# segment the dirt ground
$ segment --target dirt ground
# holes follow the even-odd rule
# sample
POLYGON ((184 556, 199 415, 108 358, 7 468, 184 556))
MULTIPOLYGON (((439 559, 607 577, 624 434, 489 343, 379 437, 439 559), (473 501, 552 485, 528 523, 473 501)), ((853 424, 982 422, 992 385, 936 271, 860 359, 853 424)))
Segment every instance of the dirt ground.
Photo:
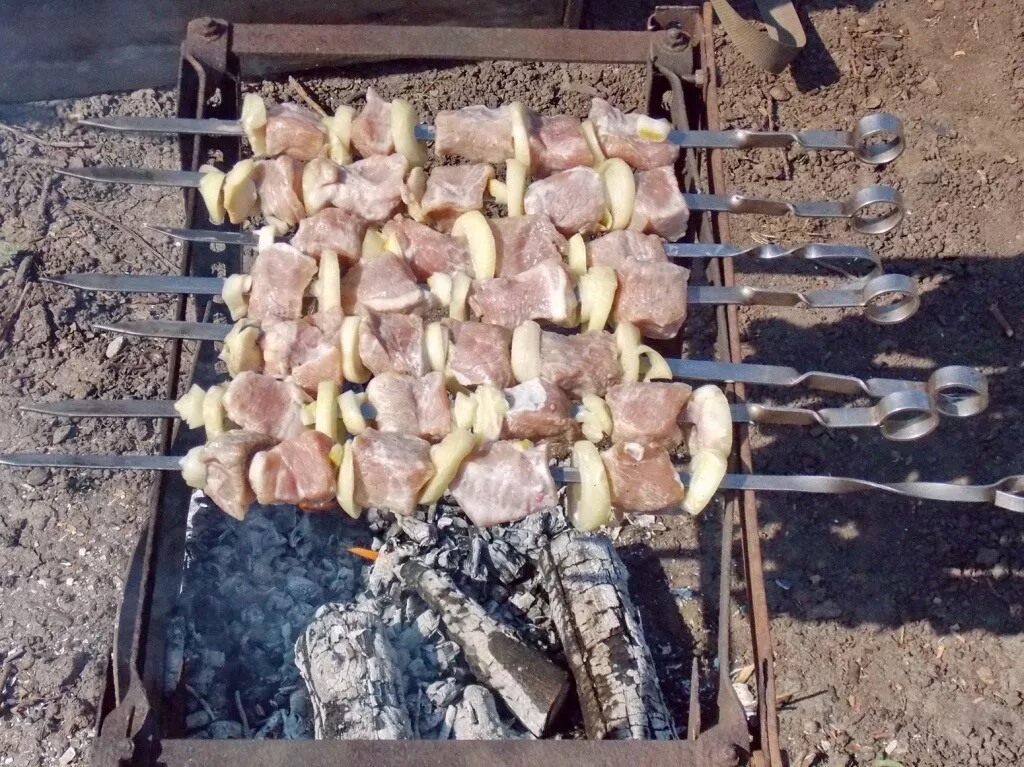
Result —
MULTIPOLYGON (((844 127, 874 108, 893 111, 907 123, 908 152, 892 166, 877 172, 845 156, 777 150, 728 157, 734 189, 789 199, 842 198, 863 183, 893 183, 906 195, 909 216, 894 234, 866 239, 837 224, 732 217, 734 239, 827 240, 866 243, 883 255, 887 269, 917 276, 925 296, 918 314, 902 326, 872 326, 856 312, 743 311, 744 345, 750 360, 864 375, 924 376, 937 365, 977 364, 990 376, 992 403, 986 414, 964 421, 945 420, 937 434, 914 444, 889 443, 868 432, 794 434, 793 429, 761 429, 755 436, 755 466, 768 473, 833 473, 887 480, 925 479, 988 482, 1024 469, 1019 419, 1024 409, 1022 335, 1024 243, 1021 165, 1024 161, 1024 6, 993 0, 862 0, 856 3, 804 2, 810 45, 791 71, 776 79, 757 72, 722 42, 723 114, 729 124, 755 128, 844 127), (1008 338, 990 308, 994 304, 1015 332, 1008 338)), ((887 757, 906 765, 1010 765, 1024 761, 1024 521, 1006 511, 868 496, 838 500, 761 494, 759 504, 782 709, 782 739, 792 765, 870 765, 887 757)), ((154 427, 146 421, 68 423, 17 413, 16 405, 40 397, 158 397, 167 359, 159 343, 119 342, 89 329, 94 320, 169 316, 170 302, 158 296, 86 296, 38 282, 40 274, 90 270, 137 272, 172 269, 175 250, 159 239, 139 242, 125 227, 180 220, 180 196, 151 188, 116 189, 53 180, 51 168, 77 163, 175 167, 173 142, 71 132, 62 121, 79 113, 172 113, 173 94, 148 91, 0 110, 0 187, 0 406, 11 414, 0 422, 2 450, 149 451, 155 444, 154 427)), ((104 663, 127 561, 145 514, 144 475, 34 471, 0 473, 0 765, 85 764, 104 663)), ((472 90, 421 94, 426 106, 523 94, 539 107, 557 98, 579 107, 594 91, 620 95, 624 79, 566 70, 531 84, 530 70, 484 67, 472 90)), ((672 546, 696 532, 678 529, 660 539, 656 527, 626 556, 637 581, 678 588, 691 571, 672 557, 672 546)), ((638 25, 644 9, 595 1, 590 14, 599 26, 638 25)), ((759 400, 780 403, 808 401, 766 389, 751 393, 759 400)), ((664 669, 701 645, 699 637, 660 660, 664 669)), ((686 624, 692 600, 676 594, 686 624)), ((757 273, 758 284, 787 281, 757 273)))

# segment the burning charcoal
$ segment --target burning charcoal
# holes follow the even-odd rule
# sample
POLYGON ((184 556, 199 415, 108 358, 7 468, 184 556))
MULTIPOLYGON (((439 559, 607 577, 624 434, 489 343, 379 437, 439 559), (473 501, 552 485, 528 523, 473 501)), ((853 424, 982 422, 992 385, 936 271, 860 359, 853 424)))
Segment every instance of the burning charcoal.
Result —
POLYGON ((672 721, 662 694, 651 654, 646 642, 638 610, 628 593, 628 574, 612 543, 604 536, 582 533, 569 529, 553 537, 541 554, 541 568, 551 600, 550 612, 575 680, 588 739, 669 739, 674 737, 672 721))
POLYGON ((321 587, 309 579, 300 575, 295 575, 289 574, 286 583, 286 588, 289 594, 297 600, 308 603, 317 604, 321 602, 323 594, 321 587))
POLYGON ((427 698, 436 706, 442 709, 454 702, 459 693, 460 687, 454 679, 448 678, 442 680, 436 681, 427 686, 426 691, 427 698))
POLYGON ((504 540, 495 540, 490 543, 487 551, 490 562, 498 577, 503 583, 508 584, 518 581, 522 576, 528 560, 504 540))
POLYGON ((472 536, 470 543, 470 556, 468 561, 464 566, 463 570, 470 579, 481 582, 486 582, 488 578, 488 573, 486 567, 483 563, 484 548, 485 546, 484 540, 479 536, 472 536))
POLYGON ((433 674, 421 657, 416 657, 407 665, 407 672, 414 678, 418 680, 430 679, 433 674))
POLYGON ((321 608, 296 645, 296 664, 306 684, 312 704, 316 737, 338 739, 403 739, 413 737, 404 699, 405 683, 380 618, 365 605, 361 609, 348 605, 329 604, 321 608))
POLYGON ((211 719, 209 714, 205 709, 200 709, 187 715, 185 721, 186 731, 192 731, 204 728, 211 723, 211 719))
POLYGON ((238 739, 242 737, 243 731, 241 723, 233 720, 219 720, 211 723, 207 729, 206 737, 213 739, 238 739))
POLYGON ((434 663, 434 665, 442 671, 446 671, 452 668, 457 661, 461 653, 459 646, 455 642, 449 641, 444 641, 430 647, 425 650, 434 663))
POLYGON ((435 526, 411 516, 401 516, 398 521, 403 532, 414 542, 418 545, 424 547, 433 545, 437 540, 437 530, 435 526))
POLYGON ((529 613, 530 609, 537 601, 536 597, 530 592, 517 592, 510 597, 509 601, 518 609, 525 614, 529 613))
POLYGON ((564 701, 568 688, 568 676, 539 652, 510 635, 476 603, 471 600, 448 578, 416 561, 408 561, 401 566, 402 580, 416 588, 422 598, 439 614, 447 632, 461 646, 467 662, 477 678, 500 695, 513 714, 535 735, 540 736, 564 701))
POLYGON ((286 739, 294 740, 309 739, 313 734, 310 727, 310 699, 305 689, 295 689, 289 697, 289 712, 283 717, 283 734, 286 739))
POLYGON ((453 728, 455 719, 457 715, 457 708, 455 705, 451 705, 445 710, 444 724, 438 735, 438 740, 447 740, 451 735, 453 728))
POLYGON ((253 734, 253 739, 265 739, 274 736, 283 726, 283 712, 280 710, 276 710, 267 718, 253 734))
POLYGON ((488 690, 478 685, 470 685, 464 690, 462 700, 457 704, 453 728, 455 738, 459 740, 497 740, 514 738, 514 734, 504 725, 498 714, 494 698, 488 690))

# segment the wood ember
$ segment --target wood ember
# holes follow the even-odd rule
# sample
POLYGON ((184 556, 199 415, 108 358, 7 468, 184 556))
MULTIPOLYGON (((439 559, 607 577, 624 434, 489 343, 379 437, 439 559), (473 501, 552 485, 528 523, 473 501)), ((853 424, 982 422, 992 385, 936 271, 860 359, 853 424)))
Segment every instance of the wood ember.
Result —
POLYGON ((295 662, 310 692, 316 737, 331 739, 392 740, 411 738, 413 734, 404 699, 405 682, 381 618, 367 607, 360 609, 351 605, 329 604, 320 608, 295 647, 295 662))
POLYGON ((452 729, 457 740, 488 740, 509 739, 516 736, 504 724, 499 717, 493 695, 486 688, 476 685, 469 685, 463 692, 462 700, 457 705, 452 729))
POLYGON ((449 635, 458 643, 477 679, 500 696, 509 709, 530 732, 539 737, 545 732, 552 717, 563 703, 569 687, 568 675, 541 653, 511 635, 479 605, 459 589, 450 578, 416 561, 408 561, 400 567, 400 577, 416 590, 428 605, 439 614, 449 635))
POLYGON ((582 534, 570 528, 552 537, 541 555, 541 569, 550 598, 550 612, 576 683, 587 735, 590 739, 669 739, 675 736, 671 716, 662 695, 653 660, 646 642, 638 610, 628 593, 628 574, 612 543, 605 536, 582 534))

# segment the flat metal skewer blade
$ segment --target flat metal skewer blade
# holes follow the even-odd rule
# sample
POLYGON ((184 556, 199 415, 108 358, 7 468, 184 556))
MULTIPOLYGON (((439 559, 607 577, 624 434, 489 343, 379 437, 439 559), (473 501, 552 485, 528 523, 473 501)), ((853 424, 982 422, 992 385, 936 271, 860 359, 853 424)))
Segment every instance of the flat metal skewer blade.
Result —
POLYGON ((155 338, 206 341, 223 341, 233 327, 225 324, 194 322, 184 322, 169 320, 146 320, 142 321, 127 321, 111 323, 93 323, 92 328, 122 335, 155 338))
POLYGON ((79 418, 179 418, 178 413, 175 408, 175 401, 171 400, 122 399, 116 400, 67 399, 48 402, 31 403, 18 407, 22 411, 58 417, 79 418))
POLYGON ((78 120, 79 125, 113 131, 137 133, 228 136, 244 136, 245 132, 239 120, 209 118, 116 116, 118 117, 91 117, 78 120))
POLYGON ((58 453, 14 453, 12 454, 0 454, 0 465, 27 468, 41 467, 56 468, 114 470, 180 471, 181 456, 159 455, 74 454, 58 453))
POLYGON ((250 246, 257 246, 259 237, 253 232, 207 229, 196 229, 154 226, 149 224, 142 224, 145 229, 179 241, 195 242, 205 244, 216 244, 250 246))
POLYGON ((89 273, 72 273, 42 277, 42 281, 83 290, 122 293, 151 293, 201 295, 218 295, 223 291, 224 279, 216 277, 204 277, 161 275, 116 275, 89 273))
POLYGON ((126 167, 115 167, 96 166, 77 169, 67 168, 56 168, 56 173, 92 182, 184 188, 197 188, 202 178, 202 173, 190 171, 153 169, 126 167))

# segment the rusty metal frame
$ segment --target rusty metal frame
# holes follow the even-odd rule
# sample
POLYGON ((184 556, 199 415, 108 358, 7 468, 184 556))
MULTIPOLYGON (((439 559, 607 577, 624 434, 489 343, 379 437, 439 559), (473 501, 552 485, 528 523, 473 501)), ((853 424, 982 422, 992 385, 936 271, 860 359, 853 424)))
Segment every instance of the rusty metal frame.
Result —
MULTIPOLYGON (((99 709, 93 763, 106 767, 136 765, 330 765, 371 762, 407 765, 522 765, 547 761, 608 767, 641 762, 646 766, 724 767, 744 761, 780 767, 771 647, 753 493, 730 499, 722 516, 718 616, 717 702, 708 726, 700 729, 699 679, 695 662, 691 694, 689 739, 669 742, 507 741, 494 742, 216 741, 183 738, 181 700, 164 694, 166 627, 181 582, 189 491, 177 475, 161 475, 153 482, 149 520, 131 562, 115 630, 114 645, 99 709), (738 513, 741 524, 744 574, 748 592, 758 685, 760 731, 751 746, 746 720, 732 690, 728 671, 733 519, 738 513)), ((325 63, 368 58, 413 58, 452 61, 500 59, 647 64, 648 109, 660 114, 663 94, 669 94, 670 113, 677 127, 718 127, 710 7, 691 5, 657 9, 648 32, 616 32, 569 29, 509 29, 446 27, 442 36, 432 27, 250 25, 201 18, 190 23, 182 48, 178 112, 180 116, 234 118, 238 116, 240 67, 246 56, 312 57, 325 63)), ((181 167, 194 170, 215 152, 230 165, 242 150, 237 138, 182 137, 181 167)), ((180 273, 196 275, 241 271, 241 249, 231 248, 192 259, 200 244, 183 248, 180 273)), ((686 157, 684 184, 697 184, 693 169, 705 165, 712 192, 725 190, 724 166, 717 154, 691 153, 686 157)), ((740 358, 737 313, 733 307, 718 313, 718 355, 731 361, 740 358)), ((184 430, 176 434, 166 420, 160 432, 163 451, 186 451, 196 438, 184 430)), ((212 228, 194 190, 185 193, 186 226, 212 228)), ((727 221, 706 215, 698 220, 693 234, 702 239, 728 235, 727 221)), ((167 395, 173 398, 180 387, 181 343, 171 342, 167 395)), ((201 345, 191 372, 198 380, 212 376, 214 359, 210 343, 201 345)), ((716 284, 732 284, 731 263, 710 262, 707 275, 716 284)), ((740 429, 739 465, 749 470, 750 450, 745 430, 740 429)), ((198 315, 208 317, 219 310, 209 301, 194 305, 198 315)), ((177 317, 184 317, 188 307, 183 299, 177 303, 177 317)), ((734 387, 733 395, 742 399, 743 387, 734 387)))

